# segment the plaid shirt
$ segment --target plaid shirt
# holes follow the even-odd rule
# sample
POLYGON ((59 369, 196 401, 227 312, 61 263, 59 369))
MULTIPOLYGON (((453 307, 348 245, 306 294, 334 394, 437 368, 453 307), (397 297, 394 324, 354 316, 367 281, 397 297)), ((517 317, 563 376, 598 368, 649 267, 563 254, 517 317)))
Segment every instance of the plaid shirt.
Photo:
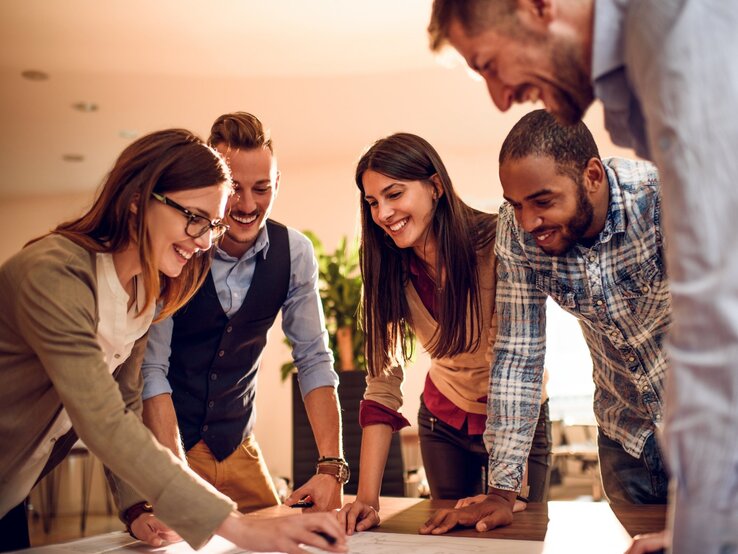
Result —
POLYGON ((589 248, 578 245, 562 256, 549 256, 536 245, 534 238, 517 224, 512 207, 506 203, 500 210, 495 251, 498 258, 497 308, 499 327, 489 389, 487 426, 484 437, 490 456, 489 485, 506 490, 519 490, 539 411, 545 351, 545 303, 548 295, 578 319, 591 354, 595 384, 594 411, 599 425, 606 435, 620 443, 629 454, 639 458, 645 442, 662 418, 662 393, 666 362, 663 342, 670 323, 670 296, 663 261, 663 242, 660 220, 660 197, 658 175, 654 166, 646 162, 612 158, 603 161, 609 182, 610 202, 606 223, 596 242, 589 248))

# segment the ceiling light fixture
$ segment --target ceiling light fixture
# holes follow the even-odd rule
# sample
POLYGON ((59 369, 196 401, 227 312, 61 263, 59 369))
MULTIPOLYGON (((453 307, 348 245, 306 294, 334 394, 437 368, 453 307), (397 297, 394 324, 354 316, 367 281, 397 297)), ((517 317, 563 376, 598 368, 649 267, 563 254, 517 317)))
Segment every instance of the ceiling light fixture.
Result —
POLYGON ((38 70, 25 70, 21 72, 21 76, 26 79, 32 81, 44 81, 49 79, 48 73, 38 70))
POLYGON ((119 131, 119 135, 121 138, 128 139, 133 139, 139 136, 139 132, 133 129, 123 129, 119 131))
POLYGON ((73 104, 72 106, 75 110, 86 113, 96 112, 100 108, 97 104, 93 102, 84 101, 80 101, 73 104))

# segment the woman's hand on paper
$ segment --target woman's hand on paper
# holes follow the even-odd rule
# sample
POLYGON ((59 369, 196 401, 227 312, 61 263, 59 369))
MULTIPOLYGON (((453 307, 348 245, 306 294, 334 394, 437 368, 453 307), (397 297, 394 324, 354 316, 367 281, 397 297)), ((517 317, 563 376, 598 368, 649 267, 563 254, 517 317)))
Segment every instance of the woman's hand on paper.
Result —
POLYGON ((349 536, 356 532, 365 531, 380 524, 378 508, 375 508, 372 504, 363 502, 358 499, 353 502, 347 503, 338 513, 338 520, 349 536))

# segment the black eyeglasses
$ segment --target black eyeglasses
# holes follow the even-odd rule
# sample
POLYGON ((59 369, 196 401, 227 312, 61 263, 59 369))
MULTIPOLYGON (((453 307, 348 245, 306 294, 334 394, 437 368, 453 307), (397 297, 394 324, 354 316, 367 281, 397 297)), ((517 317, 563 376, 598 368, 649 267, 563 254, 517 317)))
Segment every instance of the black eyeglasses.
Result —
POLYGON ((185 229, 185 233, 192 238, 198 238, 209 232, 213 241, 221 238, 230 227, 220 220, 210 220, 202 215, 196 214, 163 195, 152 191, 152 196, 159 201, 177 210, 186 216, 188 219, 185 229))

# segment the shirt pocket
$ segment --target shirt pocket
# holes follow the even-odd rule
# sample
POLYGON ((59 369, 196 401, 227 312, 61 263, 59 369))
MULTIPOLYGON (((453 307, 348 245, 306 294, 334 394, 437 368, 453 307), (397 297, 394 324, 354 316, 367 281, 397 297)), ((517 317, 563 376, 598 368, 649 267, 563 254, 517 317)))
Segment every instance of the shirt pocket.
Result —
POLYGON ((620 275, 616 285, 616 290, 629 312, 640 324, 655 325, 670 313, 670 294, 668 286, 668 281, 664 273, 662 260, 657 257, 653 257, 638 265, 630 268, 628 272, 620 275))

